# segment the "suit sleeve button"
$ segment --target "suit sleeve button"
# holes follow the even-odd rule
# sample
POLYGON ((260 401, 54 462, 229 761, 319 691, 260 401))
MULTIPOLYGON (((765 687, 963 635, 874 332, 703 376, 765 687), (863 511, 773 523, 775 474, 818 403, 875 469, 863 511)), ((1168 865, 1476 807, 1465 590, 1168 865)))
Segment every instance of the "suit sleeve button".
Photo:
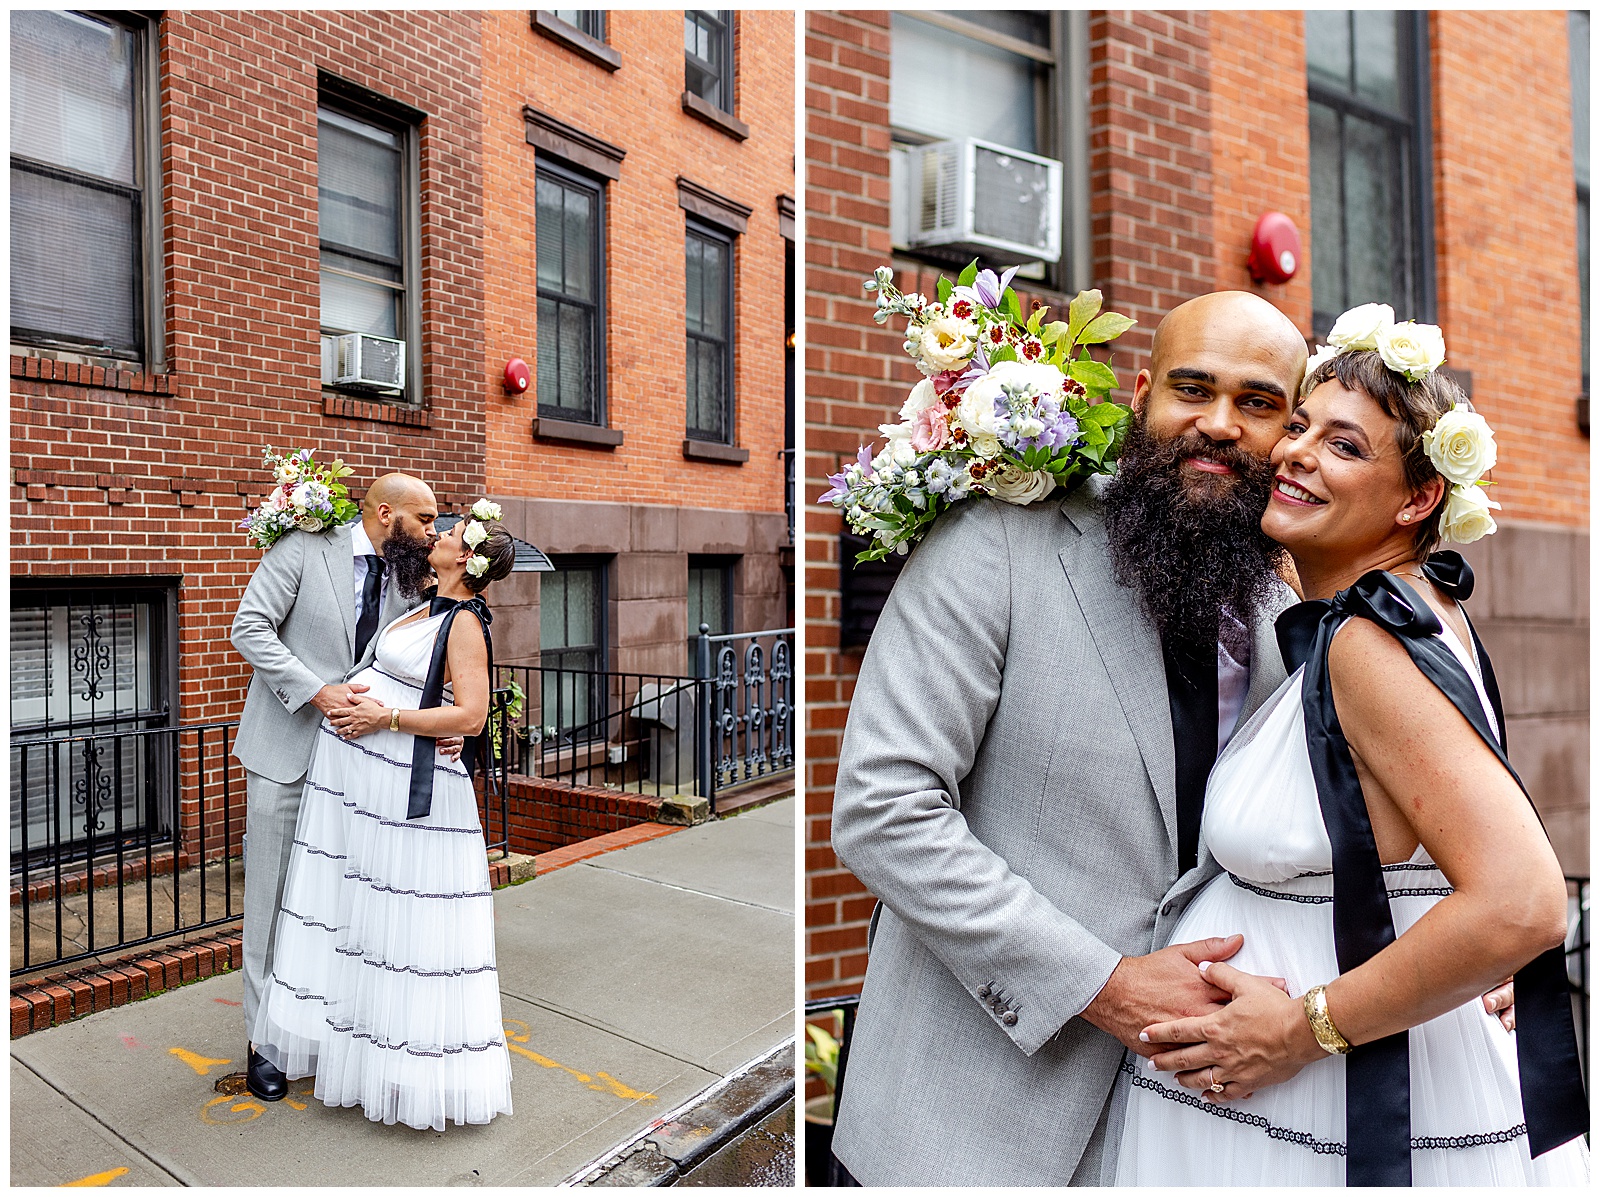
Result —
POLYGON ((1008 1010, 1002 1016, 1002 1022, 1008 1026, 1014 1026, 1018 1021, 1018 1016, 1016 1012, 1012 1010, 1008 1010))
POLYGON ((979 987, 976 992, 978 997, 986 1000, 990 997, 992 990, 988 984, 984 984, 979 987))

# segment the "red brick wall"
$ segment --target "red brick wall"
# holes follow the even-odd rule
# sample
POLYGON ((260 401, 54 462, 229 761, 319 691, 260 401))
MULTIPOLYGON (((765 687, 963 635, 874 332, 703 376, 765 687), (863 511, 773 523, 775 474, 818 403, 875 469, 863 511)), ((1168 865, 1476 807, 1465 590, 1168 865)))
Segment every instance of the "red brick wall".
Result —
POLYGON ((487 263, 487 327, 479 373, 488 394, 488 486, 500 495, 784 511, 784 327, 785 243, 779 231, 778 195, 794 195, 794 20, 792 12, 740 11, 736 18, 736 117, 751 129, 742 143, 685 112, 682 11, 612 11, 607 38, 623 65, 612 73, 531 29, 527 10, 485 12, 484 23, 483 159, 487 237, 497 250, 487 263), (524 140, 524 104, 626 150, 620 178, 607 185, 608 423, 626 435, 614 451, 532 440, 536 387, 520 396, 507 395, 501 377, 508 358, 522 356, 536 375, 534 148, 524 140), (681 453, 685 427, 684 212, 678 203, 679 175, 752 208, 747 232, 735 239, 736 444, 749 450, 749 461, 737 467, 686 460, 681 453))
MULTIPOLYGON (((631 794, 597 787, 551 784, 538 779, 514 776, 507 783, 511 833, 510 850, 517 853, 537 854, 628 827, 655 821, 661 805, 651 794, 631 794)), ((491 800, 490 831, 499 826, 497 808, 491 800)))
POLYGON ((1215 288, 1249 290, 1269 300, 1293 320, 1304 335, 1311 335, 1309 116, 1307 102, 1303 14, 1299 12, 1220 10, 1210 13, 1210 60, 1212 211, 1215 246, 1215 288), (1302 240, 1301 268, 1287 284, 1256 283, 1247 268, 1251 234, 1261 214, 1276 210, 1292 218, 1302 240), (1271 122, 1262 122, 1261 114, 1271 114, 1271 122))
POLYGON ((1135 374, 1145 363, 1154 327, 1168 310, 1187 299, 1216 288, 1213 259, 1210 12, 1094 12, 1089 19, 1089 183, 1094 284, 1104 291, 1106 306, 1140 322, 1117 341, 1113 363, 1128 394, 1135 374))
POLYGON ((352 464, 356 491, 385 469, 406 469, 429 479, 443 503, 466 500, 483 491, 481 206, 480 197, 479 15, 471 12, 271 12, 173 11, 161 21, 162 150, 166 239, 168 374, 140 389, 111 389, 102 377, 62 368, 59 381, 19 376, 20 359, 12 358, 12 572, 15 577, 181 574, 179 709, 184 723, 237 718, 249 672, 226 638, 239 597, 259 556, 234 526, 265 488, 262 447, 308 446, 352 464), (316 115, 318 67, 428 112, 421 140, 424 395, 428 427, 325 416, 319 380, 316 115))
POLYGON ((807 421, 803 496, 805 503, 805 754, 806 984, 813 997, 856 991, 865 969, 865 927, 873 902, 859 882, 839 865, 830 845, 832 792, 839 746, 861 652, 839 647, 839 516, 816 502, 826 480, 903 400, 905 387, 895 381, 901 337, 872 322, 873 306, 860 283, 890 257, 888 151, 889 17, 882 12, 810 13, 806 16, 806 131, 805 417, 807 421))
POLYGON ((1575 240, 1576 221, 1565 12, 1546 12, 1437 12, 1429 18, 1434 88, 1435 207, 1439 321, 1445 335, 1451 367, 1473 373, 1474 402, 1495 429, 1500 461, 1492 476, 1505 518, 1585 528, 1589 512, 1589 444, 1576 427, 1573 401, 1582 388, 1575 240), (1492 59, 1523 64, 1514 72, 1483 72, 1481 64, 1492 59))

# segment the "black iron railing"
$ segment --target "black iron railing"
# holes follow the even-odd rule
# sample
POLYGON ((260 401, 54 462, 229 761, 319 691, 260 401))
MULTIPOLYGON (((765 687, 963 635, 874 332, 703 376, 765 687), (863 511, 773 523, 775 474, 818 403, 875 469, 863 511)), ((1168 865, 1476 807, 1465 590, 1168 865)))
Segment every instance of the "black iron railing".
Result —
MULTIPOLYGON (((97 955, 227 924, 242 918, 246 790, 244 770, 231 756, 238 722, 11 740, 12 975, 69 964, 97 955)), ((510 832, 505 761, 488 760, 480 811, 488 851, 506 853, 510 832)), ((502 690, 492 696, 491 711, 501 712, 510 695, 502 690)))
POLYGON ((787 628, 710 636, 707 624, 701 624, 695 642, 696 677, 710 684, 700 689, 701 717, 709 731, 699 772, 712 778, 714 788, 724 788, 794 769, 794 707, 793 628, 787 628))
POLYGON ((807 1021, 814 1021, 836 1039, 837 1047, 831 1101, 828 1105, 829 1124, 825 1133, 813 1137, 808 1126, 806 1172, 808 1185, 815 1187, 851 1187, 848 1177, 831 1152, 831 1124, 837 1113, 844 1086, 849 1053, 860 1000, 860 993, 835 997, 809 1000, 805 1002, 804 1010, 807 1021), (834 1015, 824 1025, 825 1016, 834 1015))
POLYGON ((1591 924, 1590 920, 1591 884, 1587 876, 1567 876, 1569 929, 1566 945, 1568 979, 1574 1003, 1574 1020, 1578 1036, 1579 1058, 1584 1066, 1587 1079, 1590 1020, 1590 950, 1591 924))

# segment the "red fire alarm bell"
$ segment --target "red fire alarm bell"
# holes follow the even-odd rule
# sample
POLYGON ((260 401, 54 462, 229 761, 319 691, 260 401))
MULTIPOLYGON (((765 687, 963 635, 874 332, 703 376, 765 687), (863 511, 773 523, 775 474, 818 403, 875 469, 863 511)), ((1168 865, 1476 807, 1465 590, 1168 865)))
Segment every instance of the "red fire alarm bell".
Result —
POLYGON ((1288 282, 1296 273, 1302 257, 1302 246, 1299 234, 1290 218, 1281 212, 1269 211, 1260 217, 1253 231, 1248 265, 1251 276, 1255 281, 1279 284, 1288 282))
POLYGON ((504 377, 505 389, 514 394, 521 394, 527 391, 531 382, 531 376, 529 368, 521 358, 511 358, 505 368, 504 377))

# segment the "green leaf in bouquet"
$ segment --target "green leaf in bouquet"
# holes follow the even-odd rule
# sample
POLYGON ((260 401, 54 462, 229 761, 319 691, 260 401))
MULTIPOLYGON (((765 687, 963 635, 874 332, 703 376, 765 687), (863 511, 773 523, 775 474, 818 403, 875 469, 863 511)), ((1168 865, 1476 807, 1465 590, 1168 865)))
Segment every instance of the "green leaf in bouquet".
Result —
POLYGON ((1128 418, 1129 409, 1122 404, 1107 401, 1098 404, 1086 405, 1086 412, 1080 419, 1080 423, 1088 423, 1103 428, 1111 428, 1128 418))
POLYGON ((958 277, 958 285, 965 287, 971 287, 975 282, 978 272, 978 260, 975 258, 963 269, 958 277))
POLYGON ((1069 339, 1075 342, 1079 340, 1079 334, 1100 311, 1103 303, 1103 297, 1099 288, 1080 292, 1069 304, 1069 339))
POLYGON ((1136 324, 1136 320, 1114 312, 1103 312, 1087 324, 1078 336, 1079 344, 1095 344, 1108 342, 1120 336, 1136 324))
POLYGON ((1036 331, 1042 343, 1048 346, 1060 341, 1069 334, 1069 325, 1060 321, 1055 321, 1043 326, 1036 331))
POLYGON ((1018 356, 1015 349, 1009 345, 1003 345, 988 352, 988 356, 991 366, 1003 361, 1018 361, 1018 356))
POLYGON ((1001 311, 1009 317, 1014 323, 1023 324, 1023 318, 1020 307, 1020 302, 1013 288, 1007 287, 1001 295, 1001 311))
POLYGON ((1036 336, 1040 334, 1044 319, 1049 309, 1044 304, 1034 308, 1027 319, 1025 326, 1028 332, 1036 336))
POLYGON ((947 278, 941 275, 937 284, 937 301, 942 305, 947 303, 953 290, 953 286, 947 278))
POLYGON ((1068 376, 1079 383, 1091 394, 1107 392, 1118 384, 1113 371, 1107 366, 1097 361, 1081 359, 1072 363, 1067 370, 1068 376))

